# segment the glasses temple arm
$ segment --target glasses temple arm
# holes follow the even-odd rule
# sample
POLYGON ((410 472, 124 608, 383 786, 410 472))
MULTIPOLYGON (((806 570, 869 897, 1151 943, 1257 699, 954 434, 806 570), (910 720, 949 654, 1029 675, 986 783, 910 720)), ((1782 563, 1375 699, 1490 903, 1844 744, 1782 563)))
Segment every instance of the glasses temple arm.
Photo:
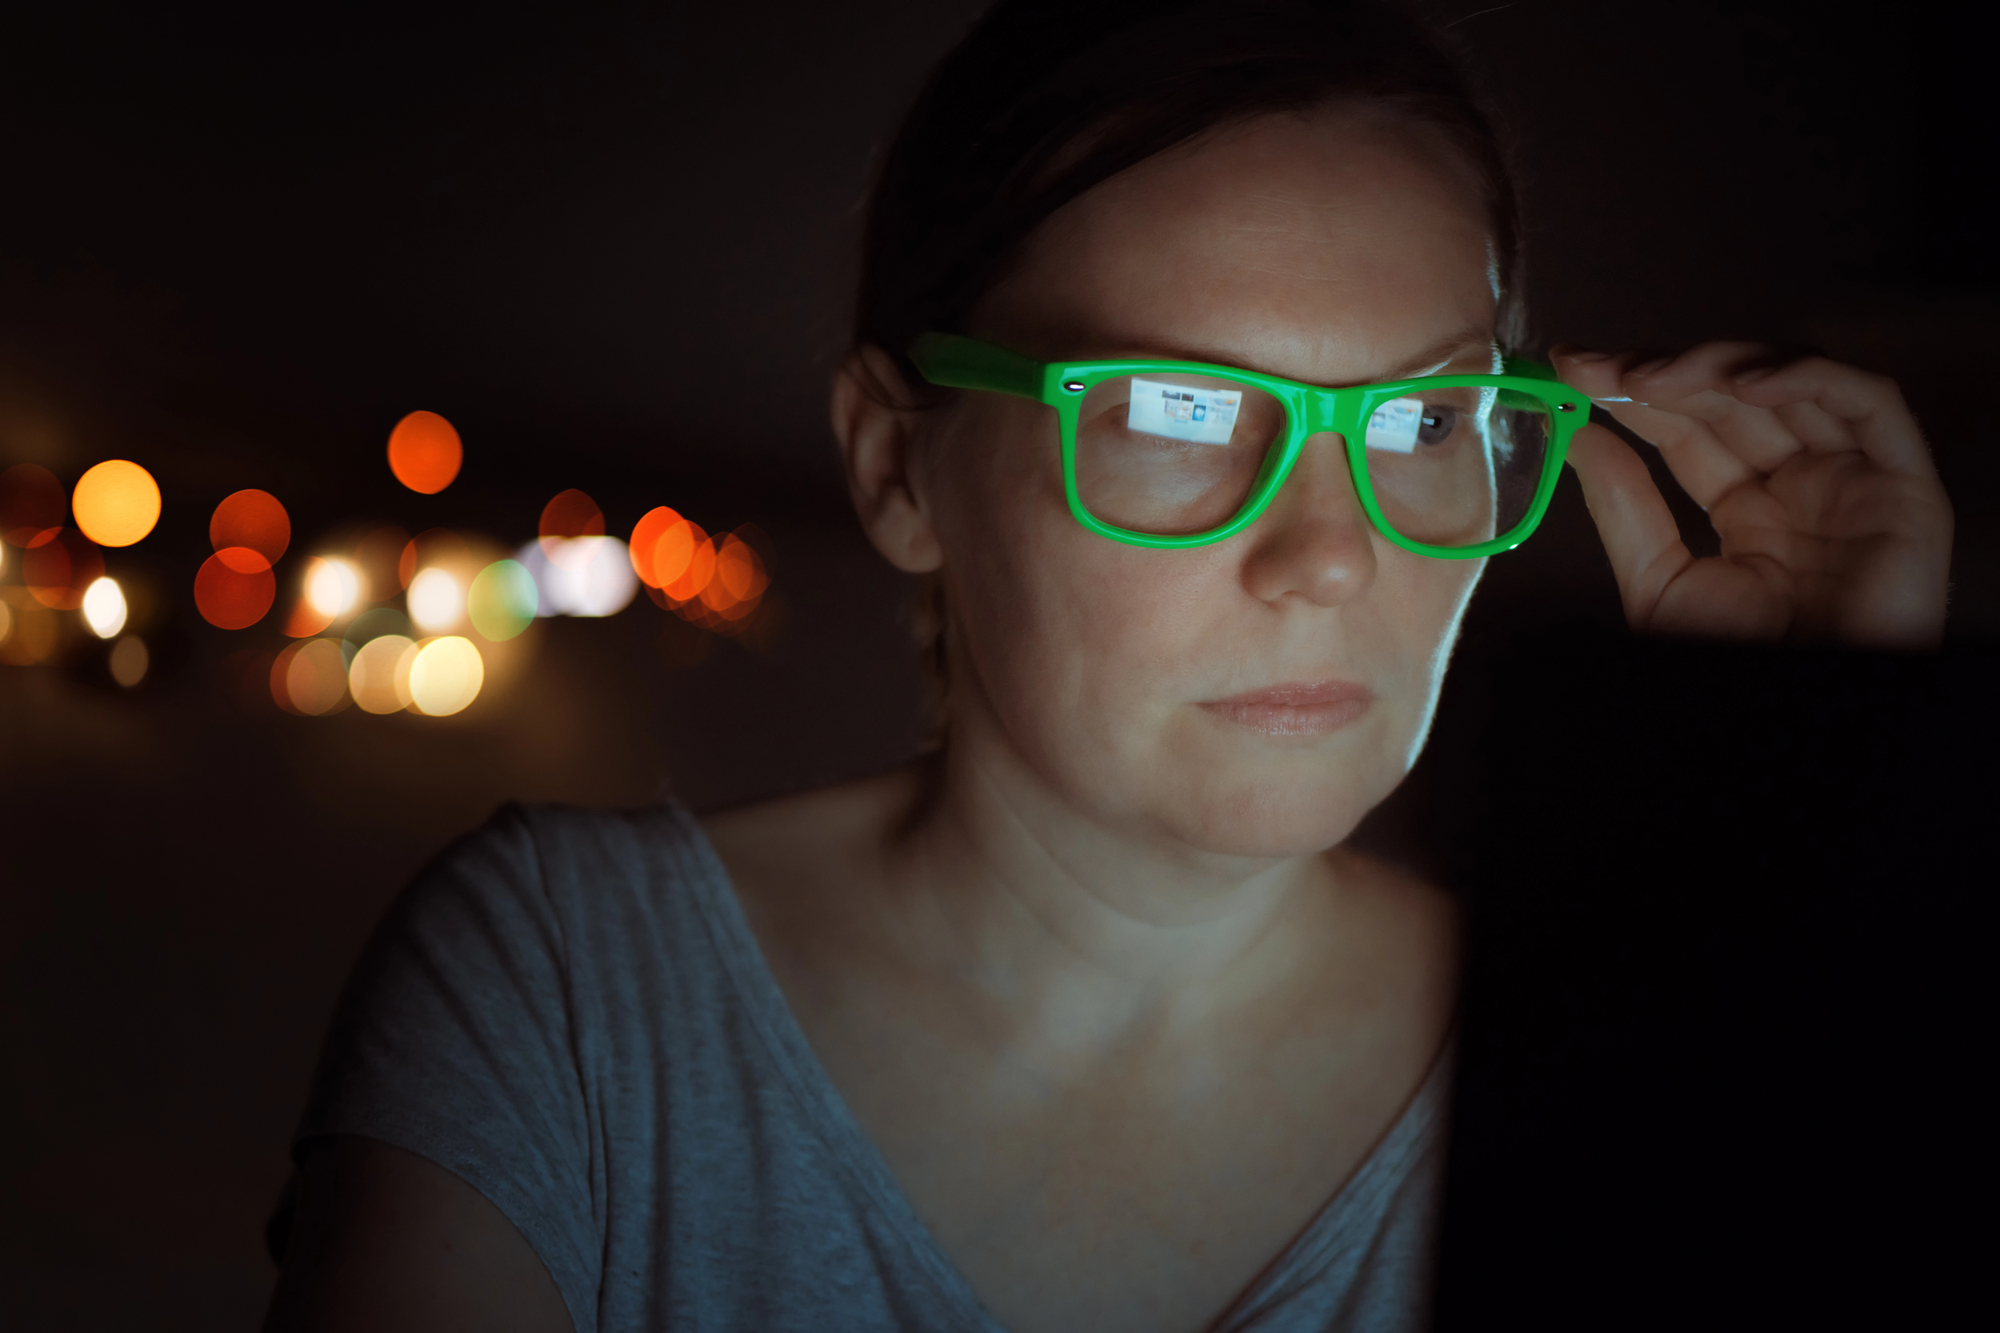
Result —
POLYGON ((909 348, 909 357, 927 381, 942 387, 977 389, 1005 393, 1040 400, 1043 393, 1044 365, 1014 353, 962 335, 930 332, 920 335, 909 348))

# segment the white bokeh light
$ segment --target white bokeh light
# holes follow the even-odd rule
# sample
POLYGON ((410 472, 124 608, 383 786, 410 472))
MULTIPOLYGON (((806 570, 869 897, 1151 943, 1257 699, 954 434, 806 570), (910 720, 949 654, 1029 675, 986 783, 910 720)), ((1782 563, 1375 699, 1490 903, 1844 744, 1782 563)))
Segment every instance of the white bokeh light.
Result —
POLYGON ((530 542, 522 547, 516 558, 533 574, 539 593, 537 614, 600 617, 618 613, 632 601, 640 586, 624 541, 611 536, 586 536, 566 539, 530 542))
POLYGON ((306 593, 308 601, 317 612, 326 616, 339 616, 353 607, 360 598, 360 579, 357 571, 347 561, 327 559, 316 562, 307 579, 306 593))
POLYGON ((465 596, 456 578, 445 569, 430 568, 417 573, 410 584, 407 595, 407 605, 410 618, 417 627, 428 633, 437 633, 453 628, 463 619, 465 612, 465 596))
POLYGON ((111 577, 100 577, 88 586, 82 601, 82 613, 91 630, 100 638, 109 639, 116 637, 124 627, 128 613, 126 600, 117 583, 111 577))

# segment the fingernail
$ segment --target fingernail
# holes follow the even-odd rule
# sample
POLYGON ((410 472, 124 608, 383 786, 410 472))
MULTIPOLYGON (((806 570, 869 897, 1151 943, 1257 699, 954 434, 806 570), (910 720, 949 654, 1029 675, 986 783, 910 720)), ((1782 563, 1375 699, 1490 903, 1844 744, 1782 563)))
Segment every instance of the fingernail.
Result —
POLYGON ((1672 358, 1664 357, 1648 361, 1625 372, 1628 377, 1646 376, 1655 373, 1670 364, 1672 358))
POLYGON ((1776 367, 1758 367, 1740 373, 1732 377, 1732 382, 1739 385, 1750 384, 1767 377, 1775 372, 1776 367))
POLYGON ((1610 354, 1596 351, 1566 351, 1562 354, 1569 359, 1579 362, 1599 362, 1609 359, 1610 354))

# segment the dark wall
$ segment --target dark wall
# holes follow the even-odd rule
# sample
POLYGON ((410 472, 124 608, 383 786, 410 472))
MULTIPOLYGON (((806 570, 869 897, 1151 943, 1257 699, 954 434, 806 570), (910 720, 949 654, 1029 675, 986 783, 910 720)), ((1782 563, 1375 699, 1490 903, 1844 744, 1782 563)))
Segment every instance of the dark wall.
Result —
MULTIPOLYGON (((59 665, 0 667, 0 1289, 13 1326, 54 1329, 253 1327, 272 1280, 259 1229, 287 1169, 284 1146, 333 996, 365 932, 420 860, 508 797, 632 804, 671 791, 703 806, 889 763, 916 743, 918 686, 902 623, 903 587, 867 549, 846 509, 824 422, 824 387, 841 348, 859 209, 873 156, 926 69, 981 5, 868 2, 602 7, 544 15, 190 13, 183 7, 16 7, 0 33, 0 465, 34 460, 69 480, 103 457, 143 461, 166 492, 160 529, 109 563, 154 603, 158 667, 137 691, 118 690, 83 648, 59 665), (519 544, 555 490, 591 491, 617 531, 663 502, 716 529, 752 520, 771 534, 780 617, 752 644, 688 631, 643 600, 613 619, 543 622, 513 690, 454 719, 288 716, 242 681, 281 639, 273 626, 224 633, 196 617, 188 592, 215 502, 254 485, 290 507, 299 555, 361 520, 462 528, 519 544), (388 426, 418 406, 450 416, 468 442, 464 474, 435 498, 401 490, 381 462, 388 426)), ((1920 413, 1959 511, 1953 634, 1989 638, 2000 626, 1992 367, 2000 350, 1991 112, 1972 34, 1946 6, 1903 6, 1833 24, 1826 5, 1440 1, 1517 130, 1528 208, 1533 322, 1544 340, 1664 348, 1724 335, 1803 343, 1897 376, 1920 413)), ((1616 589, 1570 480, 1540 534, 1490 566, 1459 668, 1473 674, 1516 639, 1575 618, 1616 623, 1616 589)), ((1452 696, 1439 718, 1439 754, 1470 724, 1452 696)))

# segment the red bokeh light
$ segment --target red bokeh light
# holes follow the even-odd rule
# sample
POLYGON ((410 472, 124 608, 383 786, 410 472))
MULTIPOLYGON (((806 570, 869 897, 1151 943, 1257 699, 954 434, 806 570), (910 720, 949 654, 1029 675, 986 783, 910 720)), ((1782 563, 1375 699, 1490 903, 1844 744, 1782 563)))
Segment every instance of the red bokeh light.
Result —
POLYGON ((393 429, 388 445, 387 455, 392 472, 403 485, 421 494, 434 494, 446 488, 458 475, 463 459, 462 441, 455 428, 439 414, 420 410, 406 415, 393 429))
POLYGON ((0 472, 0 536, 15 546, 26 547, 37 534, 65 525, 68 507, 67 494, 61 482, 47 469, 31 463, 20 463, 0 472))
POLYGON ((558 494, 545 506, 540 519, 538 531, 545 551, 553 553, 555 541, 583 536, 604 535, 605 527, 601 510, 588 494, 576 489, 569 489, 558 494))
POLYGON ((257 623, 269 610, 275 598, 276 580, 269 563, 260 552, 246 547, 228 547, 211 556, 202 566, 196 577, 194 590, 197 607, 206 620, 222 629, 241 629, 257 623))
POLYGON ((95 544, 74 529, 58 527, 43 530, 28 538, 22 556, 22 581, 36 601, 54 610, 75 610, 81 606, 85 591, 104 571, 102 556, 95 544))
POLYGON ((277 562, 289 545, 291 527, 285 507, 273 496, 263 490, 247 489, 232 493, 218 505, 212 517, 209 530, 212 545, 219 551, 231 548, 242 548, 261 554, 267 569, 277 562))

